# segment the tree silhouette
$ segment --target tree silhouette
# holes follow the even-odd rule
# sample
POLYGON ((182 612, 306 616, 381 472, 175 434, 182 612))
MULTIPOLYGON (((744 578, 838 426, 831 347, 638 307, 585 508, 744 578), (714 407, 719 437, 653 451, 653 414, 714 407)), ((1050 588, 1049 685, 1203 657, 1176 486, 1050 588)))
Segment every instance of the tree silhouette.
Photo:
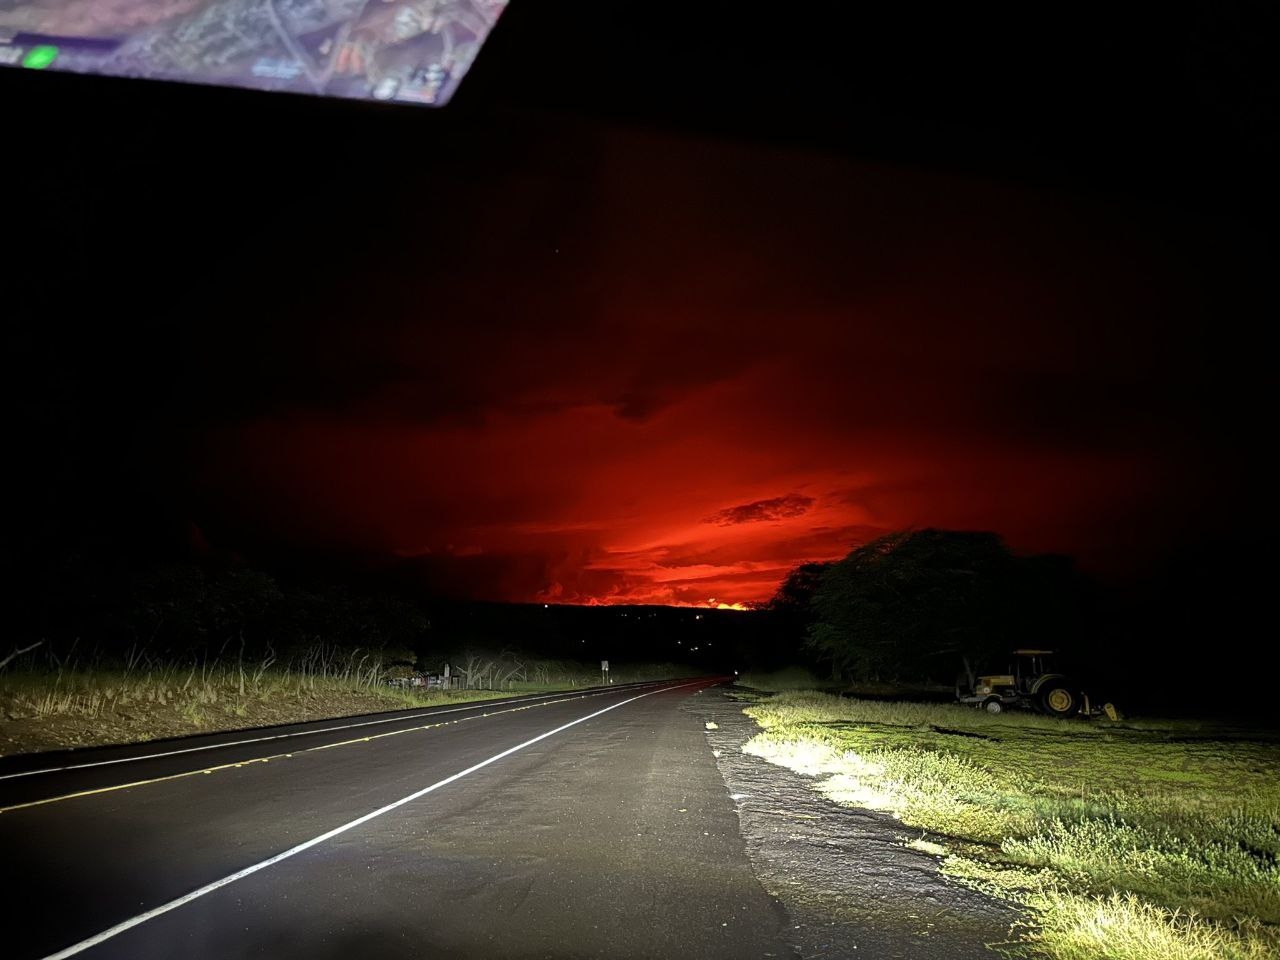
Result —
POLYGON ((773 597, 761 608, 771 618, 770 647, 774 654, 770 666, 793 662, 797 653, 804 650, 807 636, 814 617, 812 602, 831 563, 827 562, 812 562, 803 564, 793 569, 784 580, 773 597))
POLYGON ((1077 626, 1073 571, 1068 560, 1055 557, 1016 557, 995 533, 929 529, 891 534, 858 548, 823 572, 812 600, 813 621, 807 633, 807 648, 838 677, 879 680, 953 676, 962 659, 979 663, 1017 646, 1060 645, 1077 626))

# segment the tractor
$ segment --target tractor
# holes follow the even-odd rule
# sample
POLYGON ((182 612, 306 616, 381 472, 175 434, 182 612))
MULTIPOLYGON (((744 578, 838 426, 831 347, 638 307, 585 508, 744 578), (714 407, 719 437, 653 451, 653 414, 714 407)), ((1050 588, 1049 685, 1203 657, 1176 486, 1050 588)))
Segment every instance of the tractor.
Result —
POLYGON ((1115 708, 1108 702, 1099 711, 1093 708, 1087 696, 1065 675, 1055 671, 1053 663, 1054 652, 1049 650, 1020 649, 1012 651, 1010 664, 1006 673, 974 675, 968 668, 957 681, 957 698, 959 702, 978 706, 990 713, 997 714, 1010 707, 1034 709, 1051 716, 1066 717, 1081 714, 1088 716, 1103 712, 1111 719, 1116 719, 1115 708))

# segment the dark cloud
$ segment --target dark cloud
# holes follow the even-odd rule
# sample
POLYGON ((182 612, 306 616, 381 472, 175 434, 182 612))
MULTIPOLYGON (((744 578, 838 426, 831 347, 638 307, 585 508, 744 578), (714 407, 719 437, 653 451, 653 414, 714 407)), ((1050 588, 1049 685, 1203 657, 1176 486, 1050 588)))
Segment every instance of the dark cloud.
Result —
MULTIPOLYGON (((809 528, 788 525, 787 530, 753 543, 749 558, 759 564, 789 568, 812 559, 840 556, 854 548, 889 533, 891 528, 863 524, 809 528)), ((689 550, 672 549, 665 562, 673 568, 714 565, 727 568, 743 562, 744 555, 741 545, 733 542, 714 543, 696 544, 689 550)))
POLYGON ((815 502, 815 498, 798 494, 790 494, 782 496, 748 503, 721 510, 707 518, 703 522, 722 526, 788 519, 800 516, 807 512, 815 502))

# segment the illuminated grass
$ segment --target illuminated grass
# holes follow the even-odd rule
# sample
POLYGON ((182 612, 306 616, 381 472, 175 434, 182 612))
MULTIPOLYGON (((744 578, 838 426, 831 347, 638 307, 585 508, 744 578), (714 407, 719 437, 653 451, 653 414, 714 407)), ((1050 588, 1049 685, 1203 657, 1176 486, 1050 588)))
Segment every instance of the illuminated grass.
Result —
POLYGON ((1015 712, 995 716, 961 706, 851 700, 813 692, 782 693, 745 710, 764 728, 743 749, 821 779, 817 788, 837 802, 883 810, 930 835, 920 841, 946 850, 945 871, 1021 901, 1034 911, 1037 923, 1021 931, 1020 949, 1065 960, 1088 957, 1149 958, 1280 956, 1280 745, 1263 735, 1207 723, 1068 721, 1015 712))
POLYGON ((1060 960, 1257 960, 1271 960, 1280 954, 1280 939, 1274 930, 1249 919, 1232 924, 1214 923, 1192 913, 1159 908, 1132 894, 1112 894, 1100 897, 1086 897, 1053 891, 1030 899, 1038 920, 1025 926, 1021 937, 1024 949, 1015 951, 1029 957, 1044 953, 1060 960))
MULTIPOLYGON (((316 646, 281 664, 270 659, 255 663, 229 658, 183 665, 142 657, 114 666, 26 662, 0 672, 0 754, 111 743, 125 743, 220 730, 271 725, 563 689, 599 683, 599 672, 576 662, 522 661, 523 679, 490 680, 497 689, 432 690, 387 686, 382 665, 373 654, 316 646)), ((636 665, 614 671, 614 682, 664 678, 680 672, 669 665, 636 665)), ((486 658, 485 664, 501 664, 500 659, 486 658)))

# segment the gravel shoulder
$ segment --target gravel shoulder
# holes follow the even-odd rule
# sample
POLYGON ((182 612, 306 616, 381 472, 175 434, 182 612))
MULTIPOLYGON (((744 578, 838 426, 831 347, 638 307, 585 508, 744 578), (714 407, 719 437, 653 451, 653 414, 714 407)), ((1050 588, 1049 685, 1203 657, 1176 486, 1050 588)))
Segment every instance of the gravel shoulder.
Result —
POLYGON ((816 780, 743 753, 741 747, 759 728, 742 711, 743 704, 723 690, 706 690, 683 706, 702 722, 720 772, 733 799, 751 863, 764 888, 781 903, 789 916, 788 937, 801 957, 954 958, 958 960, 999 956, 989 945, 1005 942, 1018 913, 1013 906, 962 886, 942 875, 936 858, 904 846, 910 830, 886 814, 838 806, 813 790, 816 780))

